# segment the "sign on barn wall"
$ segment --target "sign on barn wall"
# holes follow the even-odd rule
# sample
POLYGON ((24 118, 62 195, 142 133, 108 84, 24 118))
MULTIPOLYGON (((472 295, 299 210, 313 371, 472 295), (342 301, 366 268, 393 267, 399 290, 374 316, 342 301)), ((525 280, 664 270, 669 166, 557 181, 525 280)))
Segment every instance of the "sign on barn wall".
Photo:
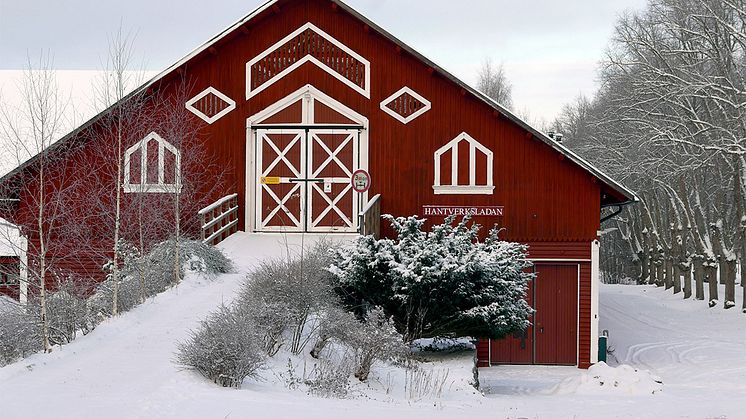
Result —
POLYGON ((362 169, 357 169, 353 174, 351 181, 352 186, 354 191, 360 193, 367 192, 370 188, 371 184, 371 180, 370 175, 367 171, 362 169))
POLYGON ((426 216, 467 216, 465 215, 484 217, 503 217, 504 207, 500 206, 454 206, 432 205, 427 205, 423 207, 423 215, 426 216))
POLYGON ((277 185, 281 184, 281 178, 279 177, 261 177, 260 179, 260 183, 264 185, 277 185))

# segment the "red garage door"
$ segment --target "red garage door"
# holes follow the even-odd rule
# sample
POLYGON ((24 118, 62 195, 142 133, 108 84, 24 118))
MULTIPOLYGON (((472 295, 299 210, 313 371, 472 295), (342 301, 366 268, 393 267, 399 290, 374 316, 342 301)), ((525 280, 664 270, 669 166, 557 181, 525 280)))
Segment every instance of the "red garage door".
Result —
POLYGON ((577 345, 578 339, 577 332, 578 294, 578 265, 535 265, 537 274, 535 292, 535 364, 564 365, 577 365, 577 345))
POLYGON ((577 365, 578 321, 578 264, 535 264, 536 279, 529 286, 527 301, 536 311, 531 320, 533 326, 524 331, 500 340, 493 340, 489 342, 490 360, 491 364, 532 364, 555 365, 577 365))

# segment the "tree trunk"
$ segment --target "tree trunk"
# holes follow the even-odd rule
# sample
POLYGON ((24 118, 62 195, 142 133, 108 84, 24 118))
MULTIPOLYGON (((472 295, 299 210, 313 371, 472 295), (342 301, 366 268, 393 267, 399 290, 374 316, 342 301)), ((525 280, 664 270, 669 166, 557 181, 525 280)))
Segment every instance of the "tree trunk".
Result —
POLYGON ((725 282, 725 289, 724 308, 729 309, 735 306, 735 282, 737 261, 734 259, 729 259, 724 262, 725 268, 724 272, 725 282))
POLYGON ((674 272, 674 264, 672 258, 669 256, 664 258, 665 280, 665 289, 667 290, 673 288, 674 284, 674 278, 673 280, 674 272))
POLYGON ((180 198, 178 189, 178 185, 180 181, 177 173, 177 184, 176 189, 174 192, 174 204, 175 228, 174 226, 175 234, 175 243, 174 272, 176 284, 179 284, 181 280, 181 276, 180 243, 180 198))
POLYGON ((693 273, 695 285, 695 298, 698 300, 705 300, 704 287, 704 275, 703 259, 698 255, 693 258, 693 273))
POLYGON ((665 275, 664 277, 665 269, 665 262, 664 260, 660 260, 657 264, 656 269, 656 275, 659 286, 663 286, 664 285, 665 275))
POLYGON ((710 307, 717 305, 718 299, 718 291, 717 270, 717 266, 716 261, 709 261, 705 269, 708 284, 709 304, 710 307))
POLYGON ((680 270, 682 274, 683 285, 684 299, 689 299, 692 295, 692 268, 691 263, 684 263, 680 265, 680 270))
POLYGON ((39 235, 39 265, 40 293, 39 297, 40 311, 40 319, 42 327, 42 344, 45 351, 50 353, 51 349, 49 338, 49 323, 47 315, 46 276, 46 255, 47 251, 45 237, 44 219, 45 197, 45 187, 44 172, 45 170, 44 157, 43 153, 39 160, 40 162, 39 166, 38 209, 37 219, 39 235))
POLYGON ((649 268, 648 264, 649 264, 648 258, 644 251, 639 251, 638 255, 640 263, 640 274, 638 284, 644 284, 649 282, 647 277, 649 272, 649 268))
MULTIPOLYGON (((678 262, 673 263, 673 279, 672 277, 673 282, 674 294, 678 294, 682 292, 682 280, 681 278, 683 270, 678 262)), ((688 298, 685 294, 684 298, 688 298)), ((689 292, 689 296, 692 294, 689 292)))
POLYGON ((656 264, 657 262, 652 255, 649 255, 648 273, 647 275, 649 284, 659 286, 661 286, 661 284, 658 280, 656 275, 657 271, 656 264))

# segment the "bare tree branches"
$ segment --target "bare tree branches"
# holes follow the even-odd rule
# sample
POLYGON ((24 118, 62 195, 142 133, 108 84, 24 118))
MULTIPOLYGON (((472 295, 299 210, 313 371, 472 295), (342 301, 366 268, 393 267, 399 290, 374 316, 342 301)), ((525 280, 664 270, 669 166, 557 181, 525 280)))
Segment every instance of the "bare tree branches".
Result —
POLYGON ((494 64, 490 59, 486 59, 483 63, 478 75, 477 84, 477 89, 500 104, 509 109, 513 107, 512 96, 512 85, 508 80, 505 69, 503 64, 494 64))

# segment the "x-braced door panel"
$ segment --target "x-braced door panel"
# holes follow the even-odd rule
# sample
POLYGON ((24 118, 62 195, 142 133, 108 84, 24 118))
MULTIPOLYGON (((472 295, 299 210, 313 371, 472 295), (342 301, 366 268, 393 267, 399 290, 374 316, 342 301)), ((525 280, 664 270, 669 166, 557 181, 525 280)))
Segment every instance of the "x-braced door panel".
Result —
POLYGON ((360 131, 356 129, 259 129, 255 130, 256 146, 256 231, 303 231, 326 232, 357 232, 357 213, 359 205, 359 195, 352 190, 350 181, 353 173, 359 166, 360 131))
POLYGON ((256 194, 256 226, 259 231, 303 231, 305 220, 304 184, 295 180, 304 177, 304 156, 306 152, 305 130, 256 130, 256 165, 257 171, 256 194))
POLYGON ((309 130, 308 137, 308 145, 309 157, 308 161, 309 177, 314 180, 309 183, 308 201, 309 199, 308 227, 309 231, 336 231, 353 232, 357 230, 357 222, 358 194, 353 191, 351 183, 352 174, 358 167, 358 146, 359 130, 309 130))

